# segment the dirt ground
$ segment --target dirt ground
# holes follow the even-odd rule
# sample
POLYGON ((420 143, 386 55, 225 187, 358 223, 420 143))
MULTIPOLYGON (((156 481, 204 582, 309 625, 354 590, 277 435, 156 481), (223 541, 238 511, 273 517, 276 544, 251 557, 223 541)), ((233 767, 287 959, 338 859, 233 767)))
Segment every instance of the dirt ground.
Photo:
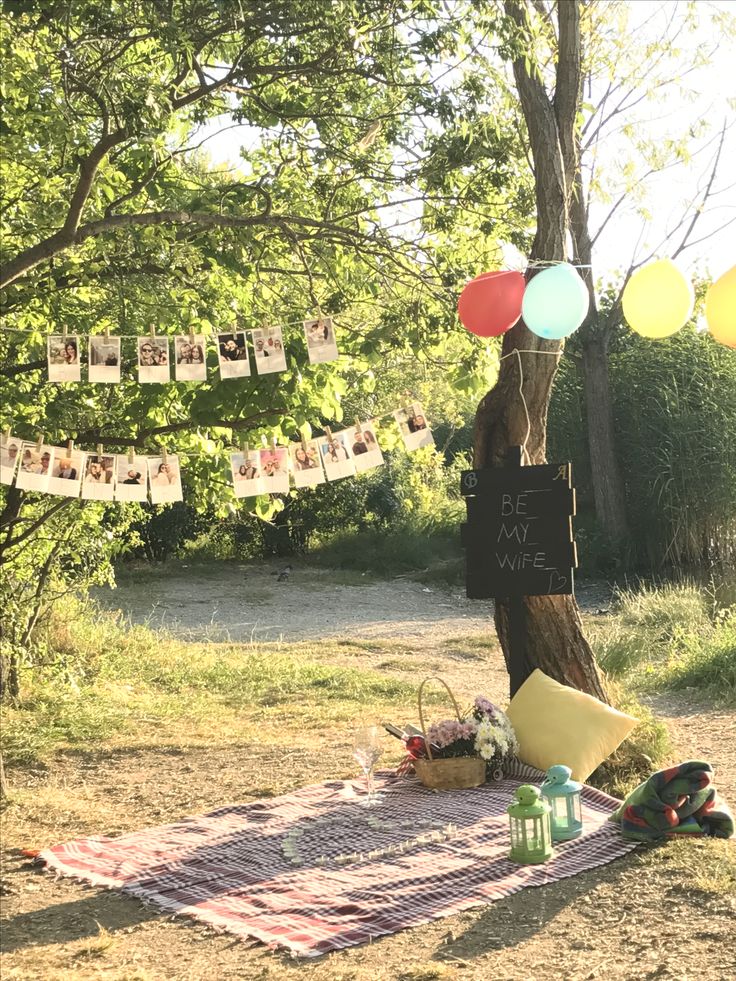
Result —
MULTIPOLYGON (((108 609, 118 610, 133 623, 145 623, 154 628, 164 628, 178 636, 216 641, 295 641, 326 637, 399 638, 424 644, 427 638, 478 634, 488 630, 493 601, 468 601, 461 586, 449 587, 444 584, 424 584, 402 577, 389 581, 377 581, 359 573, 317 569, 295 560, 286 580, 280 583, 277 573, 285 568, 284 560, 248 565, 237 563, 197 563, 194 584, 189 563, 172 563, 156 568, 145 566, 128 573, 115 590, 98 590, 94 597, 108 609)), ((578 601, 583 609, 608 608, 611 591, 599 583, 577 585, 578 601)))
MULTIPOLYGON (((610 865, 540 889, 527 889, 509 899, 313 961, 299 961, 167 915, 117 893, 94 889, 41 872, 18 852, 90 833, 113 835, 265 794, 282 793, 308 782, 353 775, 345 732, 320 731, 296 754, 292 746, 239 744, 236 738, 203 747, 182 738, 176 745, 152 729, 149 746, 58 753, 49 767, 10 773, 17 800, 4 813, 5 874, 2 891, 3 980, 21 981, 217 981, 221 979, 303 979, 309 981, 473 981, 490 978, 509 981, 591 981, 595 980, 722 981, 736 977, 736 899, 733 888, 733 843, 695 841, 642 848, 610 865)), ((202 576, 185 591, 184 575, 124 587, 107 601, 142 618, 165 623, 196 637, 208 632, 212 622, 235 638, 251 639, 251 630, 281 630, 283 637, 346 636, 341 661, 400 675, 439 670, 462 695, 482 689, 496 699, 505 696, 506 678, 499 650, 470 645, 469 638, 489 629, 489 619, 450 589, 400 580, 389 584, 337 583, 325 602, 321 574, 302 568, 286 583, 276 584, 268 569, 241 580, 202 576), (314 595, 320 595, 320 611, 314 613, 314 595), (249 593, 258 609, 252 610, 244 597, 249 593), (438 637, 446 642, 438 654, 438 637)), ((736 713, 704 707, 691 694, 684 698, 656 696, 653 706, 671 727, 679 757, 713 761, 720 790, 736 804, 736 713)))

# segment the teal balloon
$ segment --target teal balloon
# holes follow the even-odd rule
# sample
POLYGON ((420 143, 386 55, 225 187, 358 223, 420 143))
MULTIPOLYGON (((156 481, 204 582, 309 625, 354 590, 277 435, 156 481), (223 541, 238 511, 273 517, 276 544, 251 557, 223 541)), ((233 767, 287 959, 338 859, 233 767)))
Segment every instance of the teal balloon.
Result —
POLYGON ((530 280, 524 293, 522 305, 522 316, 525 324, 531 331, 542 338, 551 340, 565 338, 579 328, 588 313, 589 305, 589 294, 584 282, 574 267, 567 263, 561 263, 539 273, 530 280))

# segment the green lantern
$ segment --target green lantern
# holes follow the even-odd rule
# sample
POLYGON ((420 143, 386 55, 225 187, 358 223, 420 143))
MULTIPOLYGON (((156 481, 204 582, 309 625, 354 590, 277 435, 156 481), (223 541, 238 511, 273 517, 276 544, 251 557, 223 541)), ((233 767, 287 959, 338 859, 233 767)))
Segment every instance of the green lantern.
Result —
POLYGON ((563 765, 555 765, 549 769, 541 790, 542 797, 548 801, 551 809, 551 825, 553 841, 561 841, 574 839, 582 834, 583 827, 581 803, 582 784, 571 779, 571 769, 563 765))
POLYGON ((509 856, 511 860, 520 864, 538 864, 547 861, 553 855, 549 804, 542 798, 537 787, 527 784, 517 788, 514 803, 510 805, 507 812, 510 820, 511 851, 509 856))

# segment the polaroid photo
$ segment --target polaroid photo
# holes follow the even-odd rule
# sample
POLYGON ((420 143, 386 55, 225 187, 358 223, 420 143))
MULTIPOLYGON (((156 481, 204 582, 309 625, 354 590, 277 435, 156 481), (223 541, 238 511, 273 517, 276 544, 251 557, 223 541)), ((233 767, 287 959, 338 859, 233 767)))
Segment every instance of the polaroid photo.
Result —
POLYGON ((357 473, 361 473, 384 464, 384 459, 376 437, 375 424, 371 421, 351 428, 345 431, 348 443, 357 473))
POLYGON ((303 321, 310 363, 315 364, 328 362, 338 359, 339 353, 335 338, 332 321, 330 317, 313 320, 303 321))
POLYGON ((21 440, 14 438, 10 435, 1 434, 0 437, 0 483, 11 485, 12 484, 21 454, 21 440))
POLYGON ((130 458, 128 454, 119 454, 116 458, 116 480, 114 498, 118 501, 146 501, 148 496, 148 470, 145 456, 135 455, 130 458))
POLYGON ((200 334, 191 335, 180 335, 175 338, 175 377, 177 381, 206 381, 207 377, 206 356, 206 341, 204 335, 200 334))
POLYGON ((53 465, 54 448, 43 444, 39 447, 38 443, 23 442, 19 451, 20 459, 19 468, 16 479, 16 487, 33 491, 48 492, 48 487, 53 465))
POLYGON ((277 446, 272 448, 260 450, 260 463, 263 491, 268 494, 287 493, 289 489, 288 462, 288 451, 286 447, 277 446))
POLYGON ((414 403, 406 407, 393 412, 394 416, 399 426, 406 449, 412 451, 424 446, 434 445, 434 440, 426 420, 421 403, 414 403))
POLYGON ((291 467, 295 486, 299 488, 317 486, 325 481, 325 476, 323 471, 319 449, 318 440, 310 440, 303 443, 293 443, 289 446, 291 467))
POLYGON ((166 383, 170 381, 170 371, 168 338, 164 336, 152 337, 138 337, 138 375, 140 383, 166 383))
POLYGON ((53 463, 48 487, 48 491, 54 494, 76 498, 80 496, 82 481, 84 474, 85 453, 78 450, 69 451, 62 447, 54 447, 53 463))
POLYGON ((101 454, 92 453, 87 455, 82 486, 82 498, 92 500, 114 500, 115 465, 115 458, 113 454, 101 454))
POLYGON ((260 459, 260 451, 256 450, 246 454, 241 451, 230 455, 233 485, 236 498, 253 497, 266 492, 261 476, 260 459))
POLYGON ((79 337, 75 335, 49 335, 47 339, 48 376, 49 382, 77 382, 81 380, 81 367, 79 355, 79 337))
POLYGON ((111 383, 115 384, 120 382, 121 370, 121 339, 117 337, 107 337, 103 336, 89 336, 89 352, 88 377, 90 382, 111 383))
POLYGON ((149 457, 147 461, 150 483, 151 501, 155 504, 169 503, 183 500, 183 494, 178 456, 168 453, 166 460, 161 457, 149 457))
POLYGON ((275 326, 253 329, 252 334, 255 356, 256 368, 259 375, 282 371, 286 369, 286 361, 281 327, 275 326))
POLYGON ((331 439, 325 438, 319 440, 319 448, 325 472, 328 480, 334 480, 355 475, 356 469, 347 444, 347 430, 334 434, 331 439))
POLYGON ((251 372, 246 335, 244 331, 217 335, 218 355, 221 380, 239 377, 249 377, 251 372))

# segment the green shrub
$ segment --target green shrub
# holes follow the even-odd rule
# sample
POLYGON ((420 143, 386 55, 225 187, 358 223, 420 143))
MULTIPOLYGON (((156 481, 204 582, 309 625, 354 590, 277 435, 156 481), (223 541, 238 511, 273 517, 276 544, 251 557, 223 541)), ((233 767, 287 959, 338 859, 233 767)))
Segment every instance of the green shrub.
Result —
POLYGON ((668 762, 672 749, 669 733, 665 724, 657 719, 650 709, 640 703, 634 695, 623 686, 609 681, 608 688, 612 703, 619 710, 640 720, 638 724, 629 736, 608 759, 597 768, 587 782, 616 797, 623 798, 652 773, 661 768, 668 762))
POLYGON ((668 585, 623 590, 617 594, 615 616, 602 623, 594 621, 590 624, 591 640, 598 662, 608 675, 617 678, 627 677, 640 687, 652 690, 667 688, 695 688, 704 695, 726 701, 736 700, 736 607, 713 610, 713 591, 690 585, 668 585))
POLYGON ((687 634, 680 638, 678 648, 661 668, 653 673, 651 683, 656 686, 662 685, 674 689, 693 688, 700 692, 709 693, 719 701, 736 703, 736 608, 729 612, 725 612, 719 616, 712 630, 705 634, 687 634))
MULTIPOLYGON (((609 360, 616 451, 620 470, 624 477, 630 537, 624 554, 629 568, 661 569, 664 565, 677 568, 732 567, 736 553, 736 360, 728 349, 699 334, 690 326, 668 339, 666 345, 621 331, 612 345, 609 360)), ((555 381, 548 418, 548 451, 551 460, 572 460, 581 516, 593 512, 593 504, 586 413, 581 373, 571 360, 563 359, 555 381)), ((588 520, 585 535, 591 550, 579 552, 586 568, 607 571, 612 557, 593 520, 588 520)))

